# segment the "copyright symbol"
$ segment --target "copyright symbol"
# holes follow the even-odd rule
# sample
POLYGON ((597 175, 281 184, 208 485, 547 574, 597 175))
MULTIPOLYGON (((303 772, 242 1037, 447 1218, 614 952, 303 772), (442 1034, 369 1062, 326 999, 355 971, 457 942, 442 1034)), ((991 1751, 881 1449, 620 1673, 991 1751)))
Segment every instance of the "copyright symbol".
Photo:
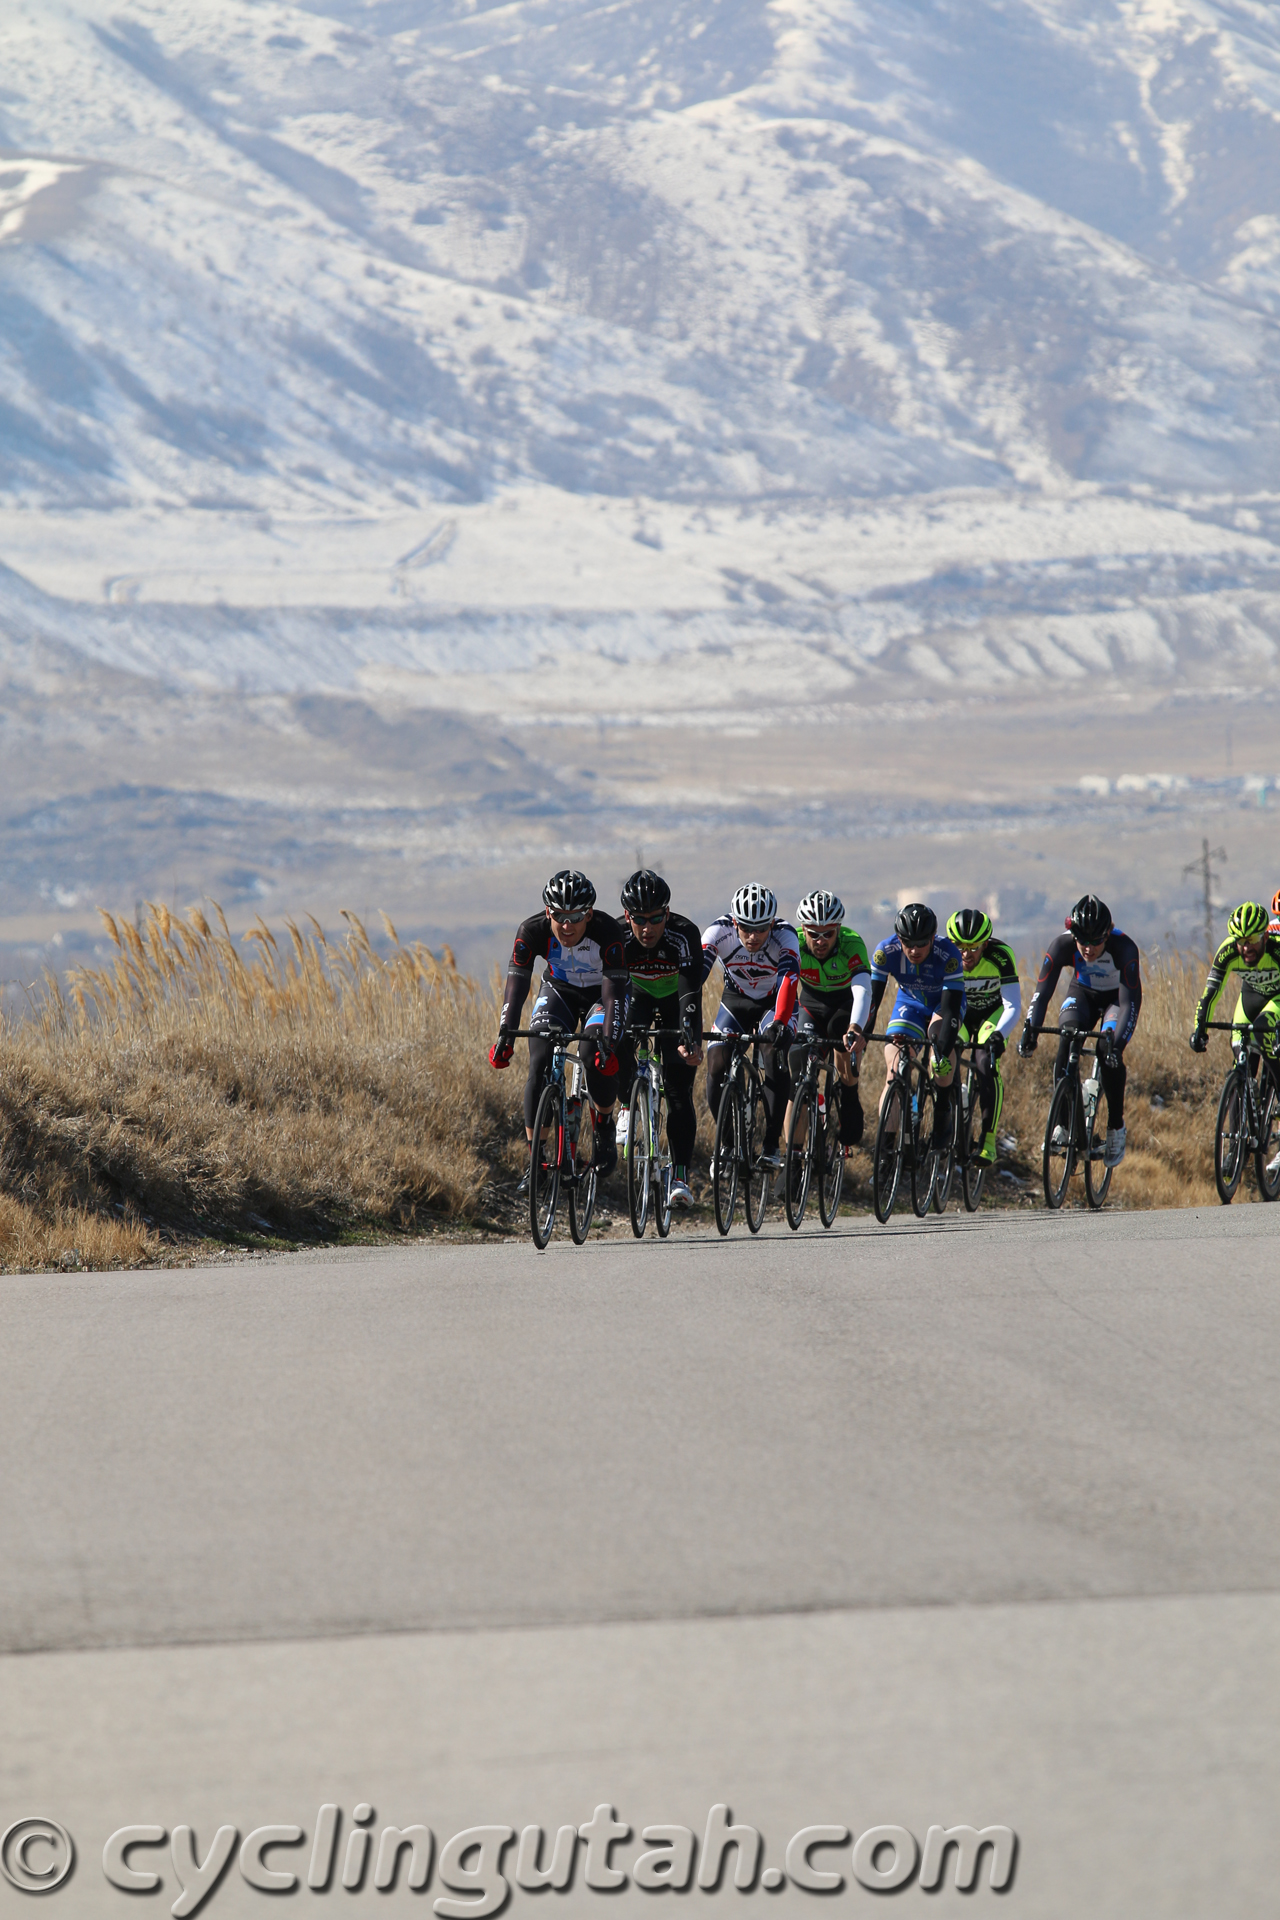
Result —
POLYGON ((42 1817, 31 1817, 14 1821, 0 1837, 0 1871, 13 1887, 28 1894, 53 1890, 68 1878, 74 1865, 74 1846, 69 1832, 57 1822, 42 1817))

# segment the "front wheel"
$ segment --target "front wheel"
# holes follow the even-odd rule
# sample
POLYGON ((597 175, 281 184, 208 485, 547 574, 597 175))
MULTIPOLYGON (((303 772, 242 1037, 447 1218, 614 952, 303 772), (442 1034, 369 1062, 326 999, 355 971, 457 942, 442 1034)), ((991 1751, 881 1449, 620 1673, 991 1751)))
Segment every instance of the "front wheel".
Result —
POLYGON ((721 1236, 727 1236, 731 1228, 737 1201, 739 1166, 736 1150, 736 1120, 737 1098, 736 1075, 731 1073, 724 1083, 717 1119, 714 1148, 713 1198, 717 1230, 721 1236))
POLYGON ((973 1212, 979 1208, 987 1165, 980 1157, 984 1136, 983 1121, 978 1079, 971 1065, 959 1095, 961 1104, 958 1119, 961 1141, 962 1173, 962 1195, 966 1210, 973 1212))
POLYGON ((764 1089, 757 1083, 747 1087, 741 1111, 745 1122, 745 1135, 742 1142, 743 1174, 746 1185, 746 1217, 749 1230, 755 1235, 762 1226, 772 1183, 772 1172, 760 1164, 766 1125, 764 1089))
POLYGON ((1089 1206, 1095 1210, 1100 1209, 1106 1200, 1114 1169, 1105 1165, 1104 1159, 1106 1130, 1105 1125, 1099 1125, 1098 1115, 1103 1102, 1100 1084, 1091 1088, 1091 1101, 1085 1102, 1087 1119, 1085 1146, 1084 1172, 1086 1196, 1089 1206))
POLYGON ((840 1091, 834 1072, 829 1072, 827 1078, 825 1108, 818 1149, 819 1167, 819 1211, 823 1229, 829 1229, 836 1219, 839 1207, 845 1167, 844 1147, 840 1135, 840 1091))
POLYGON ((575 1244, 582 1245, 587 1239, 594 1211, 597 1188, 597 1170, 595 1164, 595 1130, 590 1103, 584 1098, 576 1138, 572 1145, 572 1158, 569 1170, 568 1212, 571 1235, 575 1244))
POLYGON ((669 1235, 672 1213, 671 1190, 674 1172, 667 1125, 667 1110, 664 1089, 660 1086, 654 1091, 651 1112, 650 1146, 654 1220, 659 1237, 664 1239, 669 1235))
POLYGON ((1240 1183, 1246 1155, 1247 1107, 1243 1071, 1234 1068, 1225 1081, 1220 1099, 1215 1130, 1214 1155, 1215 1182, 1222 1204, 1230 1204, 1240 1183))
POLYGON ((888 1223, 901 1181, 907 1138, 907 1124, 902 1080, 895 1079, 890 1085, 883 1104, 877 1130, 873 1168, 873 1205, 877 1220, 882 1224, 888 1223))
POLYGON ((933 1201, 943 1149, 935 1145, 936 1121, 936 1091, 922 1069, 919 1076, 913 1104, 911 1179, 911 1194, 913 1211, 918 1218, 925 1218, 933 1201))
POLYGON ((797 1232, 802 1224, 812 1178, 816 1109, 816 1102, 810 1084, 806 1081, 794 1099, 785 1138, 784 1155, 784 1192, 786 1217, 789 1227, 797 1232), (796 1138, 802 1121, 805 1125, 804 1143, 797 1146, 796 1138))
MULTIPOLYGON (((1263 1094, 1264 1080, 1259 1089, 1262 1112, 1258 1146, 1255 1157, 1255 1169, 1258 1185, 1264 1200, 1270 1202, 1280 1197, 1280 1098, 1273 1083, 1263 1094)), ((1261 1071, 1266 1074, 1266 1063, 1261 1071)))
POLYGON ((561 1114, 559 1091, 555 1084, 548 1084, 542 1091, 536 1112, 530 1151, 529 1199, 531 1231, 534 1244, 539 1251, 545 1250, 554 1228, 560 1180, 561 1114))
POLYGON ((1043 1146, 1043 1181, 1046 1204, 1053 1211, 1061 1208, 1074 1167, 1077 1149, 1076 1118, 1075 1105, 1078 1092, 1078 1080, 1074 1073, 1067 1072, 1059 1082, 1051 1099, 1043 1146), (1059 1132, 1062 1139, 1054 1141, 1059 1132))
POLYGON ((636 1238, 643 1238, 646 1228, 650 1196, 651 1143, 649 1129, 649 1086, 643 1073, 637 1073, 632 1087, 628 1115, 626 1149, 627 1161, 626 1180, 631 1227, 636 1238))
POLYGON ((945 1131, 945 1142, 938 1155, 932 1207, 939 1216, 945 1212, 949 1199, 955 1171, 958 1140, 958 1124, 960 1096, 960 1082, 958 1073, 953 1077, 949 1116, 945 1131))

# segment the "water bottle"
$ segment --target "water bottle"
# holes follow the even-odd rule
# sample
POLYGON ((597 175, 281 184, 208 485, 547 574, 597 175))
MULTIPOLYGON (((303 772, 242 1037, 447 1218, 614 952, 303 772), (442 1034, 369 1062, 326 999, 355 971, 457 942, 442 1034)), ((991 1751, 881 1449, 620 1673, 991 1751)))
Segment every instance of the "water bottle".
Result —
POLYGON ((625 1160, 628 1152, 629 1128, 630 1111, 624 1111, 619 1114, 616 1123, 616 1143, 619 1156, 625 1160))

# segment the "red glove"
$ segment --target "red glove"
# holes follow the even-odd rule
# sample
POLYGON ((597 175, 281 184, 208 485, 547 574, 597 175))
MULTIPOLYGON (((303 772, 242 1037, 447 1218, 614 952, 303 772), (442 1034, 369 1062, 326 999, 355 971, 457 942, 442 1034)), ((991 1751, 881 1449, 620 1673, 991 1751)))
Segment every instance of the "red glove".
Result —
POLYGON ((514 1054, 514 1042, 508 1035, 500 1033, 499 1037, 489 1051, 489 1063, 496 1069, 505 1069, 509 1064, 514 1054))
POLYGON ((617 1054, 611 1051, 606 1052, 604 1048, 597 1045, 597 1066, 600 1073, 606 1077, 611 1077, 617 1074, 620 1064, 617 1054))

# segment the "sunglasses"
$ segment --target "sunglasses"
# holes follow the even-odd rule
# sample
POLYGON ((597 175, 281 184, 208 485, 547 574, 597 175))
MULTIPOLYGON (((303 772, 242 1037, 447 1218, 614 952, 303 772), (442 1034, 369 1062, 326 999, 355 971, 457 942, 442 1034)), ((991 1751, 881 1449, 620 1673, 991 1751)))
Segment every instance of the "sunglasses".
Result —
POLYGON ((589 912, 585 911, 570 913, 559 912, 553 909, 551 913, 551 919, 556 924, 566 926, 573 926, 585 923, 589 917, 589 912))
POLYGON ((668 910, 664 909, 655 913, 643 915, 633 912, 628 912, 628 918, 634 926, 657 926, 665 923, 668 910))

